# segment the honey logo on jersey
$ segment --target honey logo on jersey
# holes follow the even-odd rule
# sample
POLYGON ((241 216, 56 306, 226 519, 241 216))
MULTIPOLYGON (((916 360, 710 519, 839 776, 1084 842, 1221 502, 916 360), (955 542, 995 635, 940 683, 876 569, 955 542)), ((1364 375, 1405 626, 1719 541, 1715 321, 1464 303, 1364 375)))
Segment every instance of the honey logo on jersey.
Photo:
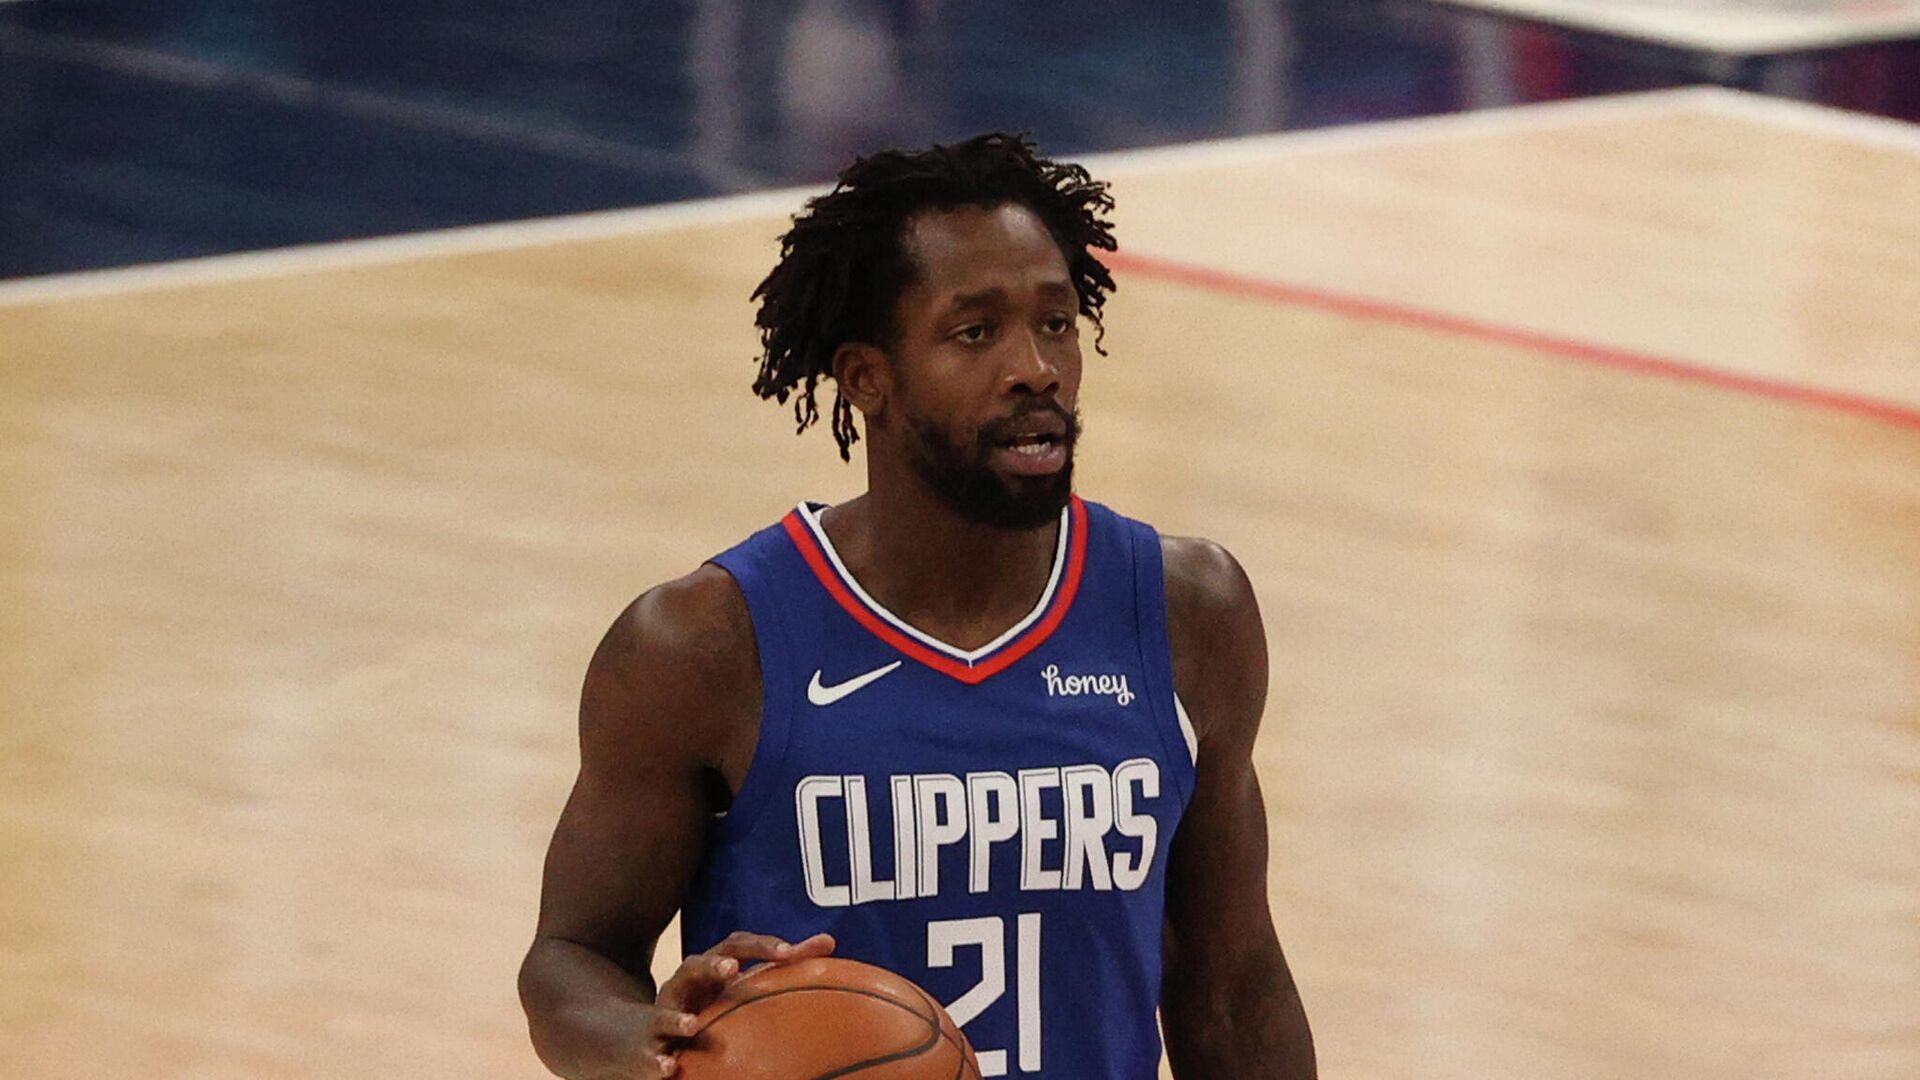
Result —
POLYGON ((1041 673, 1049 697, 1096 696, 1112 697, 1119 706, 1128 706, 1137 696, 1131 691, 1126 674, 1061 675, 1058 665, 1048 665, 1041 673))

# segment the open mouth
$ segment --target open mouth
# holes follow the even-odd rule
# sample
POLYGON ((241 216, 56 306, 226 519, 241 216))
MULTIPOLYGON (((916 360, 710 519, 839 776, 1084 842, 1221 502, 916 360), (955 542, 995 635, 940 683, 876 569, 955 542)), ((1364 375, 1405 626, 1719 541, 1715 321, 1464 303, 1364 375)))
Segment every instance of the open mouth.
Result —
POLYGON ((1064 442, 1064 438, 1058 434, 1043 432, 1033 432, 1014 436, 1001 444, 1002 449, 1018 455, 1037 458, 1064 442))
POLYGON ((1004 469, 1017 475, 1036 476, 1051 475, 1064 467, 1067 459, 1068 436, 1064 426, 1051 421, 1001 439, 996 447, 995 457, 1004 469))

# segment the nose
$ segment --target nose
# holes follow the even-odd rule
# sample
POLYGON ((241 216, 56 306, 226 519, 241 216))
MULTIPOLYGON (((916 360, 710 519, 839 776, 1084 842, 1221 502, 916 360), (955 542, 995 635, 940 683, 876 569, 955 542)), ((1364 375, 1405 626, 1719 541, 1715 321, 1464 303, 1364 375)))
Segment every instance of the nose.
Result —
POLYGON ((1042 347, 1039 337, 1031 329, 1016 339, 1003 381, 1003 391, 1019 396, 1052 396, 1061 388, 1059 366, 1042 347))

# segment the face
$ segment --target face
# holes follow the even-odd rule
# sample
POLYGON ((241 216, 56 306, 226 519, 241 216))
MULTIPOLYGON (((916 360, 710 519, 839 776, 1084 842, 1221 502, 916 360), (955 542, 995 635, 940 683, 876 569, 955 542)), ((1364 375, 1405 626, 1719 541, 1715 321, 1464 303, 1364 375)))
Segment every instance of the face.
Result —
POLYGON ((913 219, 906 230, 906 250, 917 271, 915 282, 903 290, 895 309, 897 343, 888 353, 891 385, 885 406, 889 426, 897 422, 901 452, 930 487, 967 519, 1008 528, 1036 528, 1055 521, 1071 495, 1073 454, 1079 431, 1076 405, 1081 373, 1077 296, 1063 254, 1037 216, 1022 206, 928 212, 913 219))

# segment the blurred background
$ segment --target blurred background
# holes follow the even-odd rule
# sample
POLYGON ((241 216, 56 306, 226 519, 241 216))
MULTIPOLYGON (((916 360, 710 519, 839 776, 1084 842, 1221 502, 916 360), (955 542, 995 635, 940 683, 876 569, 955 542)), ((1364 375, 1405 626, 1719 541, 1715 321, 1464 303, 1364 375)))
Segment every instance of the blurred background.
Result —
POLYGON ((1822 2, 1438 4, 1412 0, 1256 0, 1196 4, 906 0, 615 0, 248 3, 221 1, 0 0, 0 275, 18 276, 692 198, 827 179, 857 150, 962 137, 991 127, 1030 131, 1050 151, 1075 154, 1708 82, 1912 119, 1920 115, 1920 51, 1911 4, 1822 2), (1761 22, 1757 37, 1738 34, 1743 17, 1761 22))
POLYGON ((1272 909, 1315 1026, 1324 1076, 1415 1080, 1920 1078, 1920 57, 1920 0, 1256 0, 1222 3, 905 0, 0 1, 0 1079, 539 1076, 513 986, 535 920, 542 854, 578 764, 573 717, 588 656, 628 601, 809 499, 858 494, 864 470, 749 391, 758 348, 750 299, 793 212, 856 153, 1012 128, 1113 181, 1119 241, 1104 357, 1088 360, 1080 490, 1172 533, 1214 537, 1246 565, 1266 617, 1274 679, 1256 760, 1268 802, 1272 909))

